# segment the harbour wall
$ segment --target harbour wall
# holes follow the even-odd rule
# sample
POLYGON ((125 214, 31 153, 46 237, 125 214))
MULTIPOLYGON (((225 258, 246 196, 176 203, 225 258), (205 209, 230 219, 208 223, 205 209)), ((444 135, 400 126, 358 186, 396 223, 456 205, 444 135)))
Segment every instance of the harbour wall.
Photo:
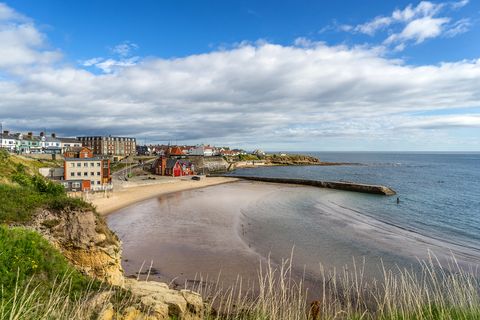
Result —
POLYGON ((364 184, 351 182, 335 181, 328 181, 314 180, 304 179, 282 178, 261 177, 249 176, 228 175, 229 177, 233 177, 247 180, 267 182, 278 183, 283 183, 303 185, 313 186, 317 187, 341 190, 365 193, 373 194, 386 195, 388 196, 397 194, 394 190, 386 186, 378 185, 364 184))

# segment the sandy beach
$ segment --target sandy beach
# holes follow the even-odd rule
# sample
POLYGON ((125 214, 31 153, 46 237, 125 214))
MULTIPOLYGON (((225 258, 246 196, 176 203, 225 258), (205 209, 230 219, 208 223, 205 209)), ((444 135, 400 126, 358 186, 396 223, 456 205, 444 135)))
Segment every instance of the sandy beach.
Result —
POLYGON ((222 177, 207 177, 197 181, 193 180, 190 177, 186 178, 166 178, 154 181, 144 181, 121 182, 114 183, 114 191, 103 194, 89 195, 86 199, 96 206, 98 212, 102 215, 106 215, 122 208, 141 201, 158 196, 176 192, 195 189, 210 186, 237 181, 239 179, 222 177))

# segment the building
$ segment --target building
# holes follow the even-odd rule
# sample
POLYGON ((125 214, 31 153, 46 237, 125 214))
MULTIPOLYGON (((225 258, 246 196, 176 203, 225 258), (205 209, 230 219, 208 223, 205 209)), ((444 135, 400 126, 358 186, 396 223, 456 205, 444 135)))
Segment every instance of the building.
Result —
POLYGON ((194 175, 195 173, 195 168, 193 163, 184 159, 174 158, 169 158, 161 156, 153 163, 152 170, 154 174, 165 176, 171 176, 176 177, 194 175))
POLYGON ((60 140, 62 151, 62 153, 66 153, 65 152, 68 148, 77 147, 82 147, 82 143, 78 140, 75 138, 57 138, 60 140))
POLYGON ((136 139, 129 137, 100 136, 86 136, 77 138, 82 144, 82 145, 91 149, 95 155, 110 156, 115 157, 119 159, 132 155, 136 155, 136 139))
POLYGON ((188 154, 194 156, 202 156, 209 157, 214 155, 214 148, 208 145, 207 146, 203 145, 198 145, 194 147, 193 147, 189 150, 188 154))
POLYGON ((70 147, 66 149, 64 153, 64 157, 69 158, 93 158, 94 156, 93 152, 90 148, 86 147, 79 146, 77 147, 70 147))
POLYGON ((99 157, 95 157, 91 149, 84 147, 73 147, 64 154, 64 181, 63 183, 66 189, 70 191, 98 191, 111 188, 111 183, 110 160, 99 157))
POLYGON ((6 149, 11 152, 17 151, 16 150, 17 140, 17 136, 12 134, 11 135, 9 131, 3 131, 2 134, 0 143, 0 147, 6 149))
POLYGON ((29 132, 25 135, 21 133, 17 134, 16 133, 17 138, 16 151, 19 153, 41 153, 42 151, 42 146, 40 137, 33 136, 33 132, 29 132))

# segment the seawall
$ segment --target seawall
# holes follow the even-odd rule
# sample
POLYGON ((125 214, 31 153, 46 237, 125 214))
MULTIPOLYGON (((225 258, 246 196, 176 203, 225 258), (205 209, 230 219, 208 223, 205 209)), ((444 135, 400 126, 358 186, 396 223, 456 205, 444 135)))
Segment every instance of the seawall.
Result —
POLYGON ((304 179, 282 178, 260 177, 251 176, 247 176, 229 175, 229 177, 233 177, 248 180, 268 182, 277 183, 283 183, 305 185, 334 189, 357 192, 374 194, 385 195, 395 195, 396 193, 394 190, 386 186, 378 185, 363 184, 351 182, 329 181, 314 180, 304 179))

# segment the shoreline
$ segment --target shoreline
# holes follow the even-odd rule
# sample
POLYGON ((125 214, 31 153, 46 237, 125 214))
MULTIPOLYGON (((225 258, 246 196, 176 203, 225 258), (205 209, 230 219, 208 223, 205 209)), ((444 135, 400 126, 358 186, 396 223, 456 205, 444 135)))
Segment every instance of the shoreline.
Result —
POLYGON ((227 177, 207 177, 199 181, 174 178, 164 181, 156 181, 155 183, 145 184, 131 183, 120 187, 112 192, 106 194, 100 194, 90 195, 86 200, 95 206, 98 213, 104 217, 116 211, 127 207, 133 204, 159 196, 177 192, 196 189, 227 183, 235 182, 240 179, 227 177))

